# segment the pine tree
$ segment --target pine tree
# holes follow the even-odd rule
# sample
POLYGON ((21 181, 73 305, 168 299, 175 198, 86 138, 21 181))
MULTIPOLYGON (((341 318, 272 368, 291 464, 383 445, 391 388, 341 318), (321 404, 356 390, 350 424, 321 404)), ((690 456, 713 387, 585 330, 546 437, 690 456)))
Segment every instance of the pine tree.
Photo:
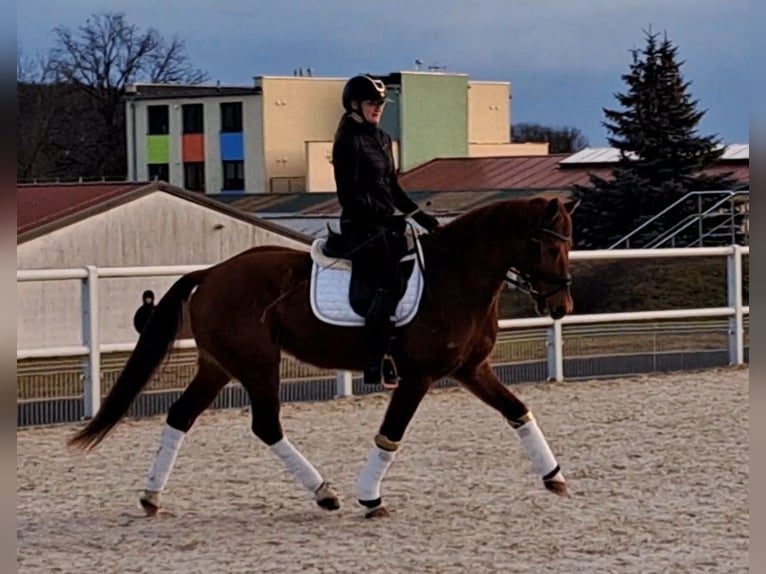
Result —
MULTIPOLYGON (((612 171, 610 180, 591 175, 589 186, 574 186, 573 193, 583 201, 577 213, 577 244, 579 248, 605 248, 690 191, 729 189, 737 183, 727 176, 711 177, 700 173, 718 162, 724 149, 717 137, 698 135, 697 126, 706 113, 697 109, 698 103, 689 93, 690 82, 684 81, 681 71, 682 62, 677 61, 678 49, 665 35, 661 42, 658 35, 650 31, 646 33, 646 44, 642 51, 633 50, 629 72, 621 76, 627 91, 615 95, 622 110, 604 109, 606 121, 602 123, 609 133, 607 140, 611 146, 619 150, 620 158, 612 171)), ((656 234, 659 230, 653 229, 646 232, 656 234)))

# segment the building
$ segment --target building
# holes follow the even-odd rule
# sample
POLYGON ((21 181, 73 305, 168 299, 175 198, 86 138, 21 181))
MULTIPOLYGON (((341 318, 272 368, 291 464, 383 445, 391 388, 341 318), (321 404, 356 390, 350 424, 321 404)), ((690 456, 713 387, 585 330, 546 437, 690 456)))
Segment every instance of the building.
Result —
MULTIPOLYGON (((258 76, 252 86, 193 86, 138 84, 130 87, 126 96, 128 180, 163 180, 190 190, 207 193, 265 193, 335 191, 331 161, 332 140, 342 113, 341 96, 346 79, 306 76, 258 76)), ((405 171, 434 158, 497 155, 543 155, 548 153, 548 144, 515 144, 510 141, 511 87, 509 82, 471 82, 465 74, 418 72, 399 72, 379 77, 389 86, 389 102, 381 125, 393 136, 396 166, 405 171)))
MULTIPOLYGON (((160 182, 125 182, 116 184, 17 185, 17 269, 80 268, 89 265, 108 267, 214 264, 253 246, 268 244, 278 244, 308 250, 311 238, 249 215, 203 196, 160 182)), ((81 345, 81 297, 79 281, 66 281, 25 282, 17 284, 17 348, 24 349, 81 345)), ((99 302, 102 343, 130 343, 138 338, 132 322, 133 314, 140 305, 144 289, 154 290, 157 301, 177 277, 140 277, 99 280, 99 302)))

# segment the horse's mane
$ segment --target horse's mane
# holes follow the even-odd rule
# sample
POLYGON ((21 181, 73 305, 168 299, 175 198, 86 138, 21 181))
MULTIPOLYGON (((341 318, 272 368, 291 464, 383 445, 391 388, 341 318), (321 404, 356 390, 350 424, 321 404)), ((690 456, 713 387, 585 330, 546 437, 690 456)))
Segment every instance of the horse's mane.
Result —
POLYGON ((539 198, 513 198, 499 201, 478 207, 460 215, 442 227, 438 234, 445 237, 456 236, 465 236, 465 234, 478 229, 486 229, 494 233, 501 230, 491 229, 500 224, 512 231, 519 231, 528 229, 532 220, 540 217, 546 200, 539 198))

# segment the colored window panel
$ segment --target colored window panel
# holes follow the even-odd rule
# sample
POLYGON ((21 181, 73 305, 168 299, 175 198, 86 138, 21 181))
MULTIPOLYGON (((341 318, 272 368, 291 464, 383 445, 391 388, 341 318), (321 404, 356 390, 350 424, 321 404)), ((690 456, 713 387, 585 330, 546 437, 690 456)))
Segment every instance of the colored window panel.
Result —
POLYGON ((151 135, 147 137, 147 163, 152 164, 169 164, 169 135, 151 135))
POLYGON ((182 156, 184 162, 204 162, 205 158, 204 141, 204 134, 186 134, 182 136, 182 156))
POLYGON ((240 161, 244 160, 243 133, 220 133, 220 141, 221 159, 224 161, 240 161))

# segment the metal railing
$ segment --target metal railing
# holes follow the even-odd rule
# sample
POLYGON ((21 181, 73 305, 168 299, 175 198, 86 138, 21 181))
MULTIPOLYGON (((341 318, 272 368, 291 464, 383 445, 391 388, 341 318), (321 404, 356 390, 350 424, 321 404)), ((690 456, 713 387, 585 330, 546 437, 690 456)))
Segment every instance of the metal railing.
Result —
MULTIPOLYGON (((731 218, 729 222, 735 222, 733 201, 736 196, 742 192, 735 192, 729 197, 722 198, 715 202, 702 212, 702 206, 698 204, 698 211, 662 233, 650 242, 644 247, 651 249, 664 246, 668 241, 672 242, 671 245, 675 247, 675 239, 679 234, 695 224, 698 224, 698 240, 701 241, 704 236, 703 223, 706 218, 711 216, 716 217, 722 215, 718 210, 726 203, 732 203, 729 209, 733 212, 725 214, 731 218)), ((734 234, 735 230, 731 228, 730 233, 734 234)))
MULTIPOLYGON (((749 314, 749 306, 743 305, 743 284, 742 255, 749 255, 749 246, 734 245, 729 247, 605 250, 573 251, 570 255, 571 261, 705 257, 727 257, 727 306, 706 308, 571 315, 555 321, 549 317, 499 320, 499 329, 524 329, 543 328, 547 331, 546 354, 548 380, 564 381, 564 349, 563 326, 693 318, 728 317, 728 349, 729 365, 744 364, 744 317, 749 314)), ((58 280, 80 280, 82 302, 81 345, 30 349, 17 349, 17 360, 62 357, 84 357, 84 415, 91 418, 101 404, 101 355, 106 353, 131 352, 136 343, 112 344, 101 344, 99 333, 99 281, 103 278, 176 276, 207 267, 207 265, 192 266, 173 266, 98 268, 94 266, 78 269, 17 270, 17 282, 26 282, 58 280)), ((352 373, 340 370, 336 380, 336 398, 353 394, 352 373)), ((196 348, 193 339, 175 341, 174 349, 196 348)))
MULTIPOLYGON (((731 204, 730 210, 734 211, 734 202, 737 197, 749 197, 749 191, 740 190, 734 191, 729 190, 719 191, 697 191, 688 193, 672 203, 649 219, 638 226, 629 233, 608 247, 608 249, 615 249, 619 247, 631 248, 631 240, 642 232, 646 232, 649 227, 660 219, 680 206, 688 204, 690 199, 697 198, 697 213, 688 216, 668 229, 663 231, 648 244, 640 248, 651 248, 658 247, 695 223, 699 226, 699 236, 704 235, 703 224, 705 217, 712 213, 727 202, 731 204), (703 197, 720 197, 717 201, 703 212, 703 197)), ((747 214, 736 214, 745 217, 747 214)), ((732 219, 732 224, 737 220, 732 219)), ((731 234, 736 234, 732 229, 731 234)))

